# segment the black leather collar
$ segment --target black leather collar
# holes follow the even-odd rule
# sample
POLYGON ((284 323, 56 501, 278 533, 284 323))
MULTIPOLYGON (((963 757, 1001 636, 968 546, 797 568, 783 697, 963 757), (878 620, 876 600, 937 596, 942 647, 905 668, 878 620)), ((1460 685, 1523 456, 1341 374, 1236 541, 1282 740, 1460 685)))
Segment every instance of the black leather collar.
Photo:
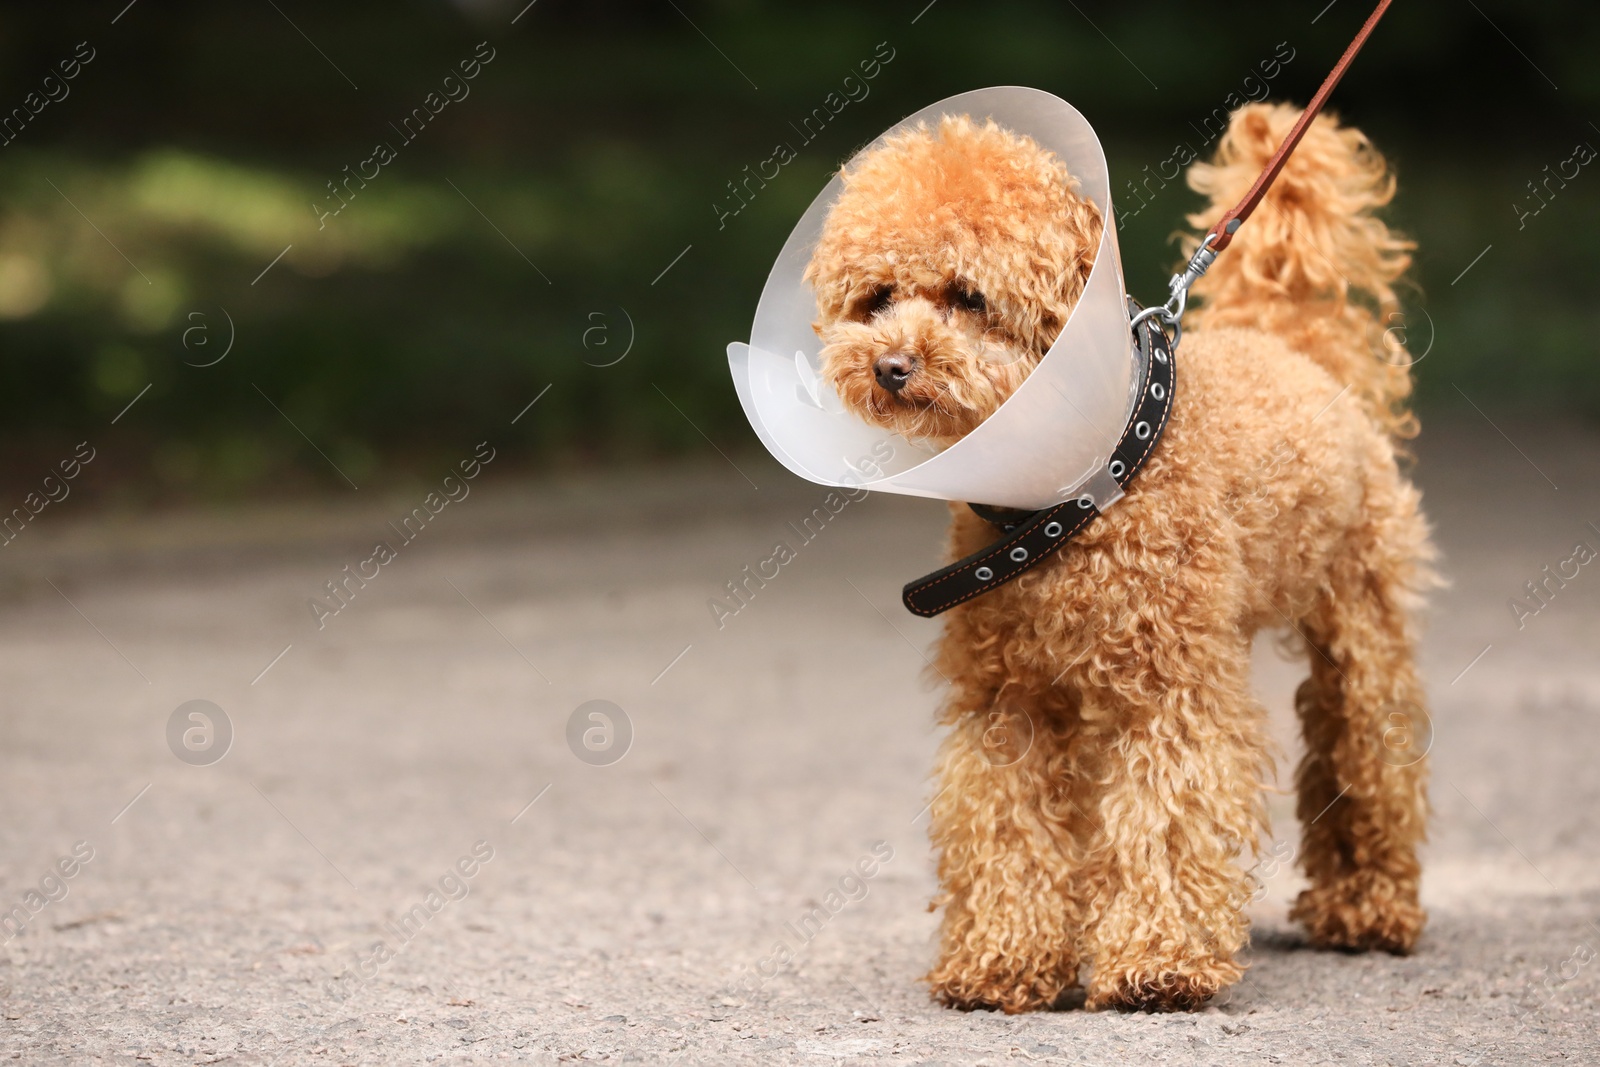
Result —
MULTIPOLYGON (((1064 546, 1101 513, 1092 495, 1085 493, 1076 498, 1033 513, 977 504, 969 505, 975 513, 1000 529, 1003 538, 947 567, 905 585, 902 602, 911 613, 928 618, 998 587, 1037 565, 1064 546)), ((1152 455, 1170 416, 1175 382, 1175 359, 1167 336, 1154 319, 1148 319, 1134 329, 1143 367, 1137 402, 1104 472, 1125 490, 1152 455)))

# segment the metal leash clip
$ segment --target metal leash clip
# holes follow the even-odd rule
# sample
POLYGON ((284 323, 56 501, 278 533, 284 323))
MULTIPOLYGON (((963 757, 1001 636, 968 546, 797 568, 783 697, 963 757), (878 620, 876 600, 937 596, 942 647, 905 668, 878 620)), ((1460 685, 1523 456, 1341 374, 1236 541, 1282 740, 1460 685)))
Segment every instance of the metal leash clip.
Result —
MULTIPOLYGON (((1170 347, 1176 350, 1182 335, 1181 318, 1186 308, 1188 291, 1192 284, 1205 274, 1219 253, 1212 250, 1211 245, 1217 238, 1217 233, 1208 233, 1189 261, 1182 273, 1173 275, 1169 282, 1169 298, 1166 303, 1145 308, 1132 318, 1130 325, 1135 331, 1145 320, 1156 318, 1170 334, 1170 347)), ((1230 233, 1237 228, 1241 220, 1235 219, 1230 221, 1228 229, 1230 233)))

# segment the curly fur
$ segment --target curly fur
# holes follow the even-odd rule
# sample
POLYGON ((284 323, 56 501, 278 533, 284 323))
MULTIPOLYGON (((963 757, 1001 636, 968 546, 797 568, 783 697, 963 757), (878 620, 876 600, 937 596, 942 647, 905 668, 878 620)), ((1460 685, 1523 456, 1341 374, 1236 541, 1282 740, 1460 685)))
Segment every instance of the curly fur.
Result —
MULTIPOLYGON (((1265 827, 1262 783, 1272 770, 1262 710, 1250 691, 1249 652, 1258 628, 1292 628, 1312 667, 1295 700, 1308 749, 1296 777, 1307 888, 1292 910, 1317 946, 1409 952, 1423 928, 1416 849, 1425 834, 1424 764, 1391 716, 1416 715, 1424 699, 1414 662, 1414 618, 1433 555, 1417 492, 1396 465, 1397 437, 1410 431, 1405 368, 1383 359, 1381 325, 1410 246, 1369 213, 1394 192, 1382 160, 1359 133, 1320 118, 1256 215, 1205 279, 1206 304, 1182 342, 1175 408, 1161 446, 1124 498, 1053 559, 949 614, 936 665, 951 682, 932 818, 944 912, 938 959, 927 979, 945 1004, 1019 1011, 1049 1007, 1086 977, 1088 1008, 1191 1009, 1241 977, 1252 878, 1245 866, 1265 827)), ((947 444, 992 413, 1048 348, 1086 279, 1102 221, 1053 154, 994 125, 952 117, 880 144, 850 169, 807 273, 818 295, 825 376, 863 419, 947 444), (873 361, 887 350, 910 351, 916 370, 897 395, 875 383, 873 361)), ((1258 104, 1236 113, 1214 163, 1193 167, 1190 182, 1214 198, 1193 224, 1211 223, 1260 168, 1296 112, 1258 104)), ((995 539, 993 528, 954 504, 949 553, 960 558, 995 539)))
MULTIPOLYGON (((1279 175, 1275 189, 1211 270, 1190 291, 1203 303, 1191 320, 1192 326, 1249 326, 1275 333, 1342 383, 1350 384, 1373 418, 1398 438, 1416 434, 1415 419, 1402 407, 1411 390, 1409 361, 1393 329, 1399 305, 1393 286, 1409 267, 1414 243, 1395 234, 1370 212, 1391 202, 1397 185, 1381 156, 1359 130, 1341 127, 1325 114, 1315 120, 1279 175)), ((1236 113, 1211 162, 1194 164, 1186 174, 1189 186, 1212 199, 1207 209, 1189 217, 1190 225, 1205 229, 1243 196, 1300 115, 1298 108, 1255 104, 1236 113)), ((1198 238, 1190 238, 1187 251, 1198 245, 1198 238)))
POLYGON ((881 426, 936 444, 952 444, 997 409, 1049 349, 1088 278, 1101 233, 1100 214, 1056 157, 991 122, 979 125, 964 117, 944 117, 936 132, 920 126, 891 138, 844 174, 845 191, 833 209, 805 276, 813 284, 822 316, 815 328, 823 341, 822 369, 846 404, 881 426), (915 353, 918 373, 898 396, 877 387, 871 370, 875 356, 894 349, 915 353), (985 294, 982 311, 963 305, 963 295, 985 294), (874 297, 887 289, 893 302, 877 307, 874 297))

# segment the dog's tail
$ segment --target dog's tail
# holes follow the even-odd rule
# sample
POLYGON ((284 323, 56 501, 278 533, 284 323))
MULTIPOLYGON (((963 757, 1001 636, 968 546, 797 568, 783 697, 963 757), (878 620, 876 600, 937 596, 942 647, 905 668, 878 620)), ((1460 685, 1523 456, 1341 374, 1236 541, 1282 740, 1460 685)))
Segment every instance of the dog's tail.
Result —
MULTIPOLYGON (((1396 183, 1384 160, 1361 132, 1324 115, 1315 119, 1254 214, 1191 292, 1202 301, 1194 315, 1197 326, 1252 326, 1278 334, 1355 392, 1375 420, 1397 439, 1415 435, 1415 421, 1404 404, 1411 391, 1410 363, 1393 285, 1409 267, 1414 243, 1392 232, 1373 212, 1391 201, 1396 183)), ((1211 163, 1195 163, 1186 174, 1189 186, 1212 199, 1209 207, 1189 217, 1190 224, 1204 231, 1245 194, 1301 113, 1290 105, 1251 104, 1235 112, 1211 163)))

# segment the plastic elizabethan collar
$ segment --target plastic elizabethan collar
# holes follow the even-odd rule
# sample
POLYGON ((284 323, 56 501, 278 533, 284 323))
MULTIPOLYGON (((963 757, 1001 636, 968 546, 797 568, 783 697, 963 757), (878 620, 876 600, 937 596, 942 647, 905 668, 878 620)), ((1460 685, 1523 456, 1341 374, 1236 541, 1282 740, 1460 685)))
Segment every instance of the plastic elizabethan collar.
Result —
POLYGON ((1091 125, 1073 106, 1048 93, 1025 87, 995 87, 952 96, 909 116, 862 151, 870 151, 890 135, 923 121, 934 127, 942 115, 970 115, 976 122, 988 118, 1055 153, 1102 213, 1104 236, 1084 291, 1053 346, 1013 395, 979 427, 940 453, 869 423, 847 409, 819 374, 821 342, 811 327, 819 315, 813 292, 802 278, 828 212, 844 187, 836 174, 807 210, 784 245, 762 292, 748 344, 730 343, 728 355, 737 393, 754 430, 768 450, 795 474, 821 484, 1034 510, 1077 496, 1086 485, 1106 486, 1104 467, 1126 424, 1136 384, 1133 343, 1104 153, 1091 125))

